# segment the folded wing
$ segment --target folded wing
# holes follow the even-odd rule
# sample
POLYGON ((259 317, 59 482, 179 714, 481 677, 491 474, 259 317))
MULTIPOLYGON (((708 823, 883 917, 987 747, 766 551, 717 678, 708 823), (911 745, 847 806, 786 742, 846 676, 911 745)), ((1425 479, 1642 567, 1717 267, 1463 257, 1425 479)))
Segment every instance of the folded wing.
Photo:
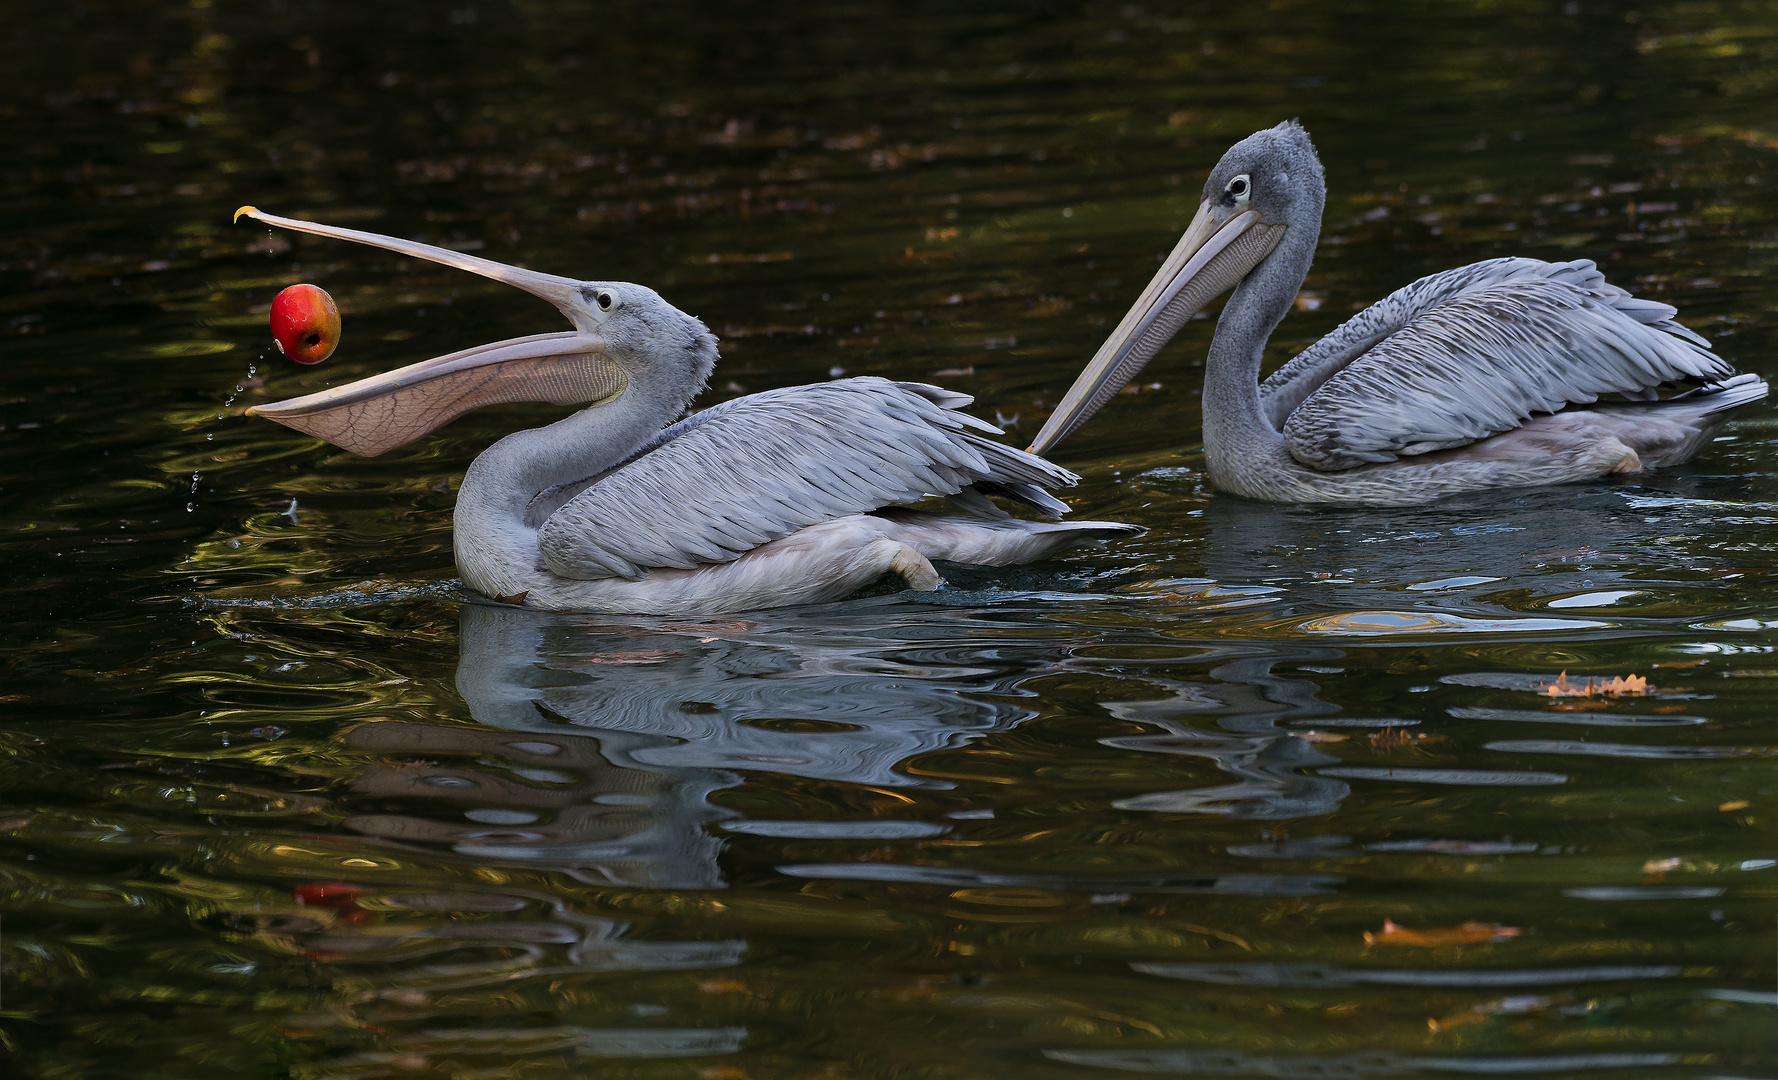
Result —
POLYGON ((1001 434, 997 428, 957 411, 972 399, 936 387, 874 378, 858 378, 755 394, 700 412, 663 431, 623 464, 583 484, 538 528, 540 557, 551 572, 571 578, 637 577, 654 567, 690 568, 733 560, 753 548, 818 523, 935 495, 952 496, 979 512, 996 513, 981 492, 1011 496, 1056 517, 1067 508, 1041 489, 1071 486, 1079 479, 1065 469, 984 436, 1001 434))
POLYGON ((1589 260, 1555 264, 1518 258, 1493 260, 1421 279, 1366 310, 1279 370, 1261 388, 1262 406, 1282 432, 1291 456, 1316 469, 1333 471, 1467 444, 1519 426, 1533 413, 1550 413, 1612 393, 1647 399, 1663 383, 1715 381, 1733 375, 1733 368, 1710 351, 1704 339, 1672 321, 1673 307, 1633 297, 1606 282, 1589 260))

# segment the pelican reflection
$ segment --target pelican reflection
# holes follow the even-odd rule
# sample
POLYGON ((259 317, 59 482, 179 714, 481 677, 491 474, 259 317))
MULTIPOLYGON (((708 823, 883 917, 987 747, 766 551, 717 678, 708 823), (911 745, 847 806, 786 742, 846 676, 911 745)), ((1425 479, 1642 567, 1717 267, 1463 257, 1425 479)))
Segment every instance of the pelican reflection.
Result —
POLYGON ((1338 713, 1339 706, 1315 698, 1319 687, 1309 679, 1288 677, 1275 671, 1278 664, 1338 660, 1343 654, 1335 649, 1272 649, 1230 659, 1208 672, 1215 682, 1177 682, 1168 687, 1175 692, 1166 698, 1104 704, 1113 717, 1163 729, 1161 733, 1105 738, 1100 743, 1122 749, 1205 759, 1235 781, 1118 799, 1118 809, 1207 814, 1250 819, 1283 819, 1328 814, 1336 811, 1350 789, 1344 781, 1315 775, 1314 767, 1334 764, 1338 759, 1318 751, 1288 724, 1338 713), (1202 720, 1215 717, 1215 728, 1204 727, 1202 720))
POLYGON ((1012 702, 1018 677, 992 665, 946 659, 942 647, 898 658, 874 627, 742 621, 646 625, 469 604, 461 610, 461 652, 455 684, 477 727, 379 720, 348 732, 347 745, 392 758, 365 770, 352 786, 359 796, 416 805, 411 811, 358 814, 347 823, 362 832, 403 843, 441 844, 482 861, 546 866, 592 882, 679 889, 721 887, 722 824, 739 831, 838 838, 937 835, 950 826, 932 822, 743 822, 712 798, 754 772, 875 789, 950 787, 907 771, 908 761, 1014 725, 1033 712, 1012 702))

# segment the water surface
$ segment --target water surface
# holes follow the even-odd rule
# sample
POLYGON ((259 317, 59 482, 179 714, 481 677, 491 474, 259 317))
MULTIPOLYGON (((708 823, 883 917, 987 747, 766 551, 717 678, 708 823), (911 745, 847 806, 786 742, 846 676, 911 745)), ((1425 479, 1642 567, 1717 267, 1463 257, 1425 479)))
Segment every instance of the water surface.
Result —
POLYGON ((702 403, 846 373, 942 381, 1027 440, 1190 218, 1204 173, 1234 138, 1296 115, 1317 139, 1331 187, 1321 250, 1271 364, 1417 275, 1497 254, 1596 259, 1614 281, 1667 302, 1741 368, 1778 375, 1778 6, 1769 2, 1114 5, 263 4, 99 2, 6 9, 0 216, 0 528, 8 618, 0 734, 0 1052, 18 1077, 997 1077, 1772 1076, 1778 1057, 1778 737, 1773 730, 1778 420, 1756 407, 1685 469, 1378 512, 1267 507, 1212 494, 1203 476, 1196 392, 1211 322, 1201 321, 1057 457, 1083 474, 1075 512, 1150 525, 1147 537, 1019 571, 953 570, 946 590, 699 621, 547 616, 460 603, 448 542, 454 485, 473 456, 501 433, 562 414, 545 406, 490 409, 374 461, 338 452, 240 410, 472 344, 559 328, 552 311, 498 284, 368 250, 228 222, 240 203, 437 242, 563 274, 649 283, 721 335, 724 358, 702 403), (327 365, 300 370, 273 356, 263 321, 272 295, 296 280, 327 287, 345 312, 344 347, 327 365), (1642 676, 1649 694, 1553 699, 1539 689, 1567 679, 1642 676))

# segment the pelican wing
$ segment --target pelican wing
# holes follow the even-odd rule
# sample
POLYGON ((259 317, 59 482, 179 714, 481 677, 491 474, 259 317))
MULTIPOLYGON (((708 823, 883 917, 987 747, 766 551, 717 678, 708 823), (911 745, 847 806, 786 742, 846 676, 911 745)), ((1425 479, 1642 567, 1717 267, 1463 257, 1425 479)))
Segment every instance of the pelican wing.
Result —
POLYGON ((1552 413, 1610 392, 1647 399, 1661 383, 1714 381, 1732 374, 1733 368, 1707 349, 1707 341, 1673 321, 1673 307, 1637 298, 1606 282, 1591 261, 1551 264, 1536 259, 1497 259, 1423 278, 1353 318, 1267 379, 1261 389, 1262 407, 1282 432, 1291 456, 1313 468, 1331 471, 1464 445, 1516 427, 1534 413, 1552 413))
POLYGON ((650 567, 690 568, 729 561, 760 545, 814 524, 935 495, 963 495, 967 505, 982 505, 974 486, 1026 501, 1054 515, 1067 508, 1040 489, 1074 485, 1075 474, 987 437, 1000 429, 957 411, 972 399, 929 385, 856 378, 750 395, 701 412, 663 431, 621 465, 587 482, 541 523, 538 548, 545 567, 570 578, 640 577, 650 567))

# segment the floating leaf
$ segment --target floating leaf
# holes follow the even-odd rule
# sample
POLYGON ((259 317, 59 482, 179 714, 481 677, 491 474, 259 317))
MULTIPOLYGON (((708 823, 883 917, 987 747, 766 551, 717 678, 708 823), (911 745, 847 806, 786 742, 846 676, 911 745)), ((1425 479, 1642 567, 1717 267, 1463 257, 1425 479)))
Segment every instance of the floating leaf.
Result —
POLYGON ((1386 919, 1380 932, 1365 932, 1364 937, 1366 945, 1398 945, 1428 947, 1499 942, 1522 936, 1524 932, 1521 928, 1492 924, 1487 924, 1472 920, 1455 927, 1431 928, 1420 930, 1405 928, 1386 919))
POLYGON ((1489 1014, 1479 1009, 1472 1009, 1443 1019, 1433 1018, 1428 1018, 1427 1025, 1430 1031, 1436 1033, 1458 1027, 1485 1021, 1489 1018, 1489 1014))
POLYGON ((1444 741, 1445 736, 1413 733, 1402 727, 1392 726, 1367 735, 1373 749, 1382 750, 1411 747, 1416 747, 1423 744, 1444 741))
POLYGON ((1645 678, 1634 674, 1597 680, 1589 677, 1583 682, 1570 682, 1564 670, 1555 681, 1536 688, 1539 694, 1553 698, 1570 697, 1592 698, 1597 697, 1616 697, 1630 695, 1644 695, 1654 692, 1645 678))

